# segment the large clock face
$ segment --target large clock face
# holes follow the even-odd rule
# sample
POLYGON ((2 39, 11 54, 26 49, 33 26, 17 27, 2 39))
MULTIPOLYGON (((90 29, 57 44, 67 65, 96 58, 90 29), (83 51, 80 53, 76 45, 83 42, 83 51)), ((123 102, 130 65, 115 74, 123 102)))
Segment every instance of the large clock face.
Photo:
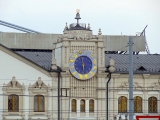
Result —
POLYGON ((97 61, 95 56, 92 52, 85 50, 81 51, 78 51, 72 54, 69 60, 69 66, 71 74, 78 79, 82 80, 86 80, 89 79, 95 75, 97 71, 97 61))
POLYGON ((74 67, 75 65, 75 69, 78 73, 83 74, 87 74, 91 71, 92 67, 92 62, 90 58, 86 56, 80 56, 76 59, 75 63, 74 67))

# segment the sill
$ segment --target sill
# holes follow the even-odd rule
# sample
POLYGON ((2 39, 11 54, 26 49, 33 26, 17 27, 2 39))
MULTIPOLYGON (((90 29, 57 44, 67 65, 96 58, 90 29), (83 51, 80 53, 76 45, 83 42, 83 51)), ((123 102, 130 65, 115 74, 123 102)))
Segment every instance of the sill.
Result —
POLYGON ((148 112, 148 114, 158 114, 158 112, 148 112))
POLYGON ((18 111, 7 111, 10 112, 20 112, 18 111))
POLYGON ((46 112, 44 111, 33 111, 36 112, 46 112))

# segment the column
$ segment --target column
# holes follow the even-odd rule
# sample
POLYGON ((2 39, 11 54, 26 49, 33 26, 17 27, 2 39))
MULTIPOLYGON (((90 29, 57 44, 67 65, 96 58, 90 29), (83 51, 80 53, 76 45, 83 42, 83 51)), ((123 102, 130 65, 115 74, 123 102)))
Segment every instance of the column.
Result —
POLYGON ((103 89, 101 92, 101 114, 102 112, 101 117, 102 115, 101 119, 103 119, 101 120, 106 119, 106 80, 103 76, 103 78, 101 78, 102 84, 101 85, 101 89, 103 89))
POLYGON ((148 76, 149 78, 150 74, 143 74, 143 80, 144 78, 143 85, 144 89, 143 87, 144 91, 144 98, 142 99, 143 101, 142 100, 143 104, 143 112, 144 114, 148 114, 148 97, 147 86, 148 88, 147 84, 148 76), (144 100, 145 100, 145 101, 144 102, 144 100))
POLYGON ((89 100, 88 99, 84 102, 86 102, 86 107, 85 105, 86 113, 86 117, 89 117, 89 100))
POLYGON ((80 99, 77 99, 77 117, 80 117, 80 99))
MULTIPOLYGON (((66 93, 65 89, 60 89, 60 95, 61 97, 60 96, 61 101, 61 105, 60 110, 61 108, 60 112, 61 110, 61 119, 65 119, 65 114, 66 116, 65 112, 66 114, 65 108, 66 110, 65 98, 66 97, 64 97, 66 93), (62 94, 61 95, 61 93, 62 93, 62 94)), ((61 81, 61 83, 60 88, 65 88, 65 78, 66 80, 65 76, 62 76, 61 81)))
POLYGON ((94 117, 97 117, 97 109, 98 111, 97 104, 97 100, 94 100, 94 117))
POLYGON ((113 93, 113 112, 111 116, 111 119, 114 119, 114 116, 118 114, 118 96, 117 98, 118 94, 118 92, 119 91, 115 90, 117 86, 118 78, 118 76, 121 74, 114 74, 113 72, 112 76, 112 80, 111 83, 112 81, 113 93))
POLYGON ((96 113, 97 111, 97 116, 98 120, 101 119, 102 113, 101 114, 102 111, 102 107, 101 109, 102 105, 101 102, 102 94, 101 96, 102 91, 101 89, 100 91, 102 82, 100 76, 100 74, 97 79, 98 79, 99 82, 98 83, 97 96, 98 97, 97 100, 97 109, 96 113))
POLYGON ((157 92, 159 92, 158 97, 158 113, 160 116, 160 90, 157 92))
POLYGON ((143 105, 143 112, 145 115, 148 114, 148 99, 147 95, 148 97, 147 93, 149 92, 145 91, 144 92, 144 98, 142 99, 143 105))
POLYGON ((108 107, 109 112, 108 110, 108 114, 109 118, 108 116, 109 120, 113 118, 114 110, 114 99, 115 101, 114 96, 113 84, 114 80, 113 82, 114 79, 111 78, 110 82, 108 88, 109 86, 109 92, 108 90, 109 94, 108 100, 109 102, 108 103, 109 109, 108 107))
POLYGON ((118 101, 117 94, 118 96, 118 91, 114 91, 113 94, 114 98, 113 105, 113 117, 118 114, 118 101))
MULTIPOLYGON (((57 101, 58 97, 51 97, 52 105, 52 109, 51 107, 52 111, 51 114, 52 112, 52 118, 53 120, 58 118, 58 108, 57 110, 58 104, 58 99, 57 101)), ((57 78, 56 73, 54 77, 52 77, 52 87, 51 88, 52 92, 52 96, 58 96, 58 92, 57 94, 58 90, 57 92, 58 87, 57 84, 57 78)))

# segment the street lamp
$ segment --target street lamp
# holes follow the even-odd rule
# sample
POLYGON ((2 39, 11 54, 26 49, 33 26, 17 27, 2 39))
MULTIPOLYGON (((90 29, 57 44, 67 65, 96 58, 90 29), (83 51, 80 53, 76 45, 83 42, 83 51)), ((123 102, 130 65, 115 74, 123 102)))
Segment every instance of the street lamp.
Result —
POLYGON ((107 72, 109 72, 108 75, 109 78, 106 84, 106 120, 108 120, 108 86, 111 79, 111 74, 115 71, 114 64, 114 60, 112 59, 110 59, 110 63, 109 68, 107 72))

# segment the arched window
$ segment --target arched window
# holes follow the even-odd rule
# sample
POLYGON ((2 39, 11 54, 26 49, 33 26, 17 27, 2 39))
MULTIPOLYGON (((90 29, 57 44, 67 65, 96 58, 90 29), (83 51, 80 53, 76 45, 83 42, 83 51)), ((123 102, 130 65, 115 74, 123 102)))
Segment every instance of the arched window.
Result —
POLYGON ((90 99, 92 100, 89 100, 89 112, 94 112, 94 100, 90 99))
POLYGON ((142 98, 138 96, 135 96, 134 99, 134 111, 135 113, 139 113, 142 112, 142 98))
POLYGON ((122 96, 118 98, 118 112, 120 113, 127 112, 127 98, 124 96, 122 96))
POLYGON ((44 112, 44 110, 45 104, 43 103, 45 103, 44 98, 44 96, 42 95, 35 95, 34 98, 34 111, 37 112, 44 112))
POLYGON ((72 112, 76 112, 76 108, 77 104, 76 106, 77 103, 75 99, 73 99, 71 103, 72 103, 72 112))
POLYGON ((149 111, 147 112, 152 113, 157 113, 157 98, 155 97, 150 97, 148 100, 148 109, 149 111))
POLYGON ((80 110, 81 112, 85 112, 85 100, 83 98, 80 102, 80 110))
POLYGON ((18 112, 19 110, 19 96, 17 95, 11 94, 13 95, 9 95, 8 98, 8 111, 11 112, 18 112))

